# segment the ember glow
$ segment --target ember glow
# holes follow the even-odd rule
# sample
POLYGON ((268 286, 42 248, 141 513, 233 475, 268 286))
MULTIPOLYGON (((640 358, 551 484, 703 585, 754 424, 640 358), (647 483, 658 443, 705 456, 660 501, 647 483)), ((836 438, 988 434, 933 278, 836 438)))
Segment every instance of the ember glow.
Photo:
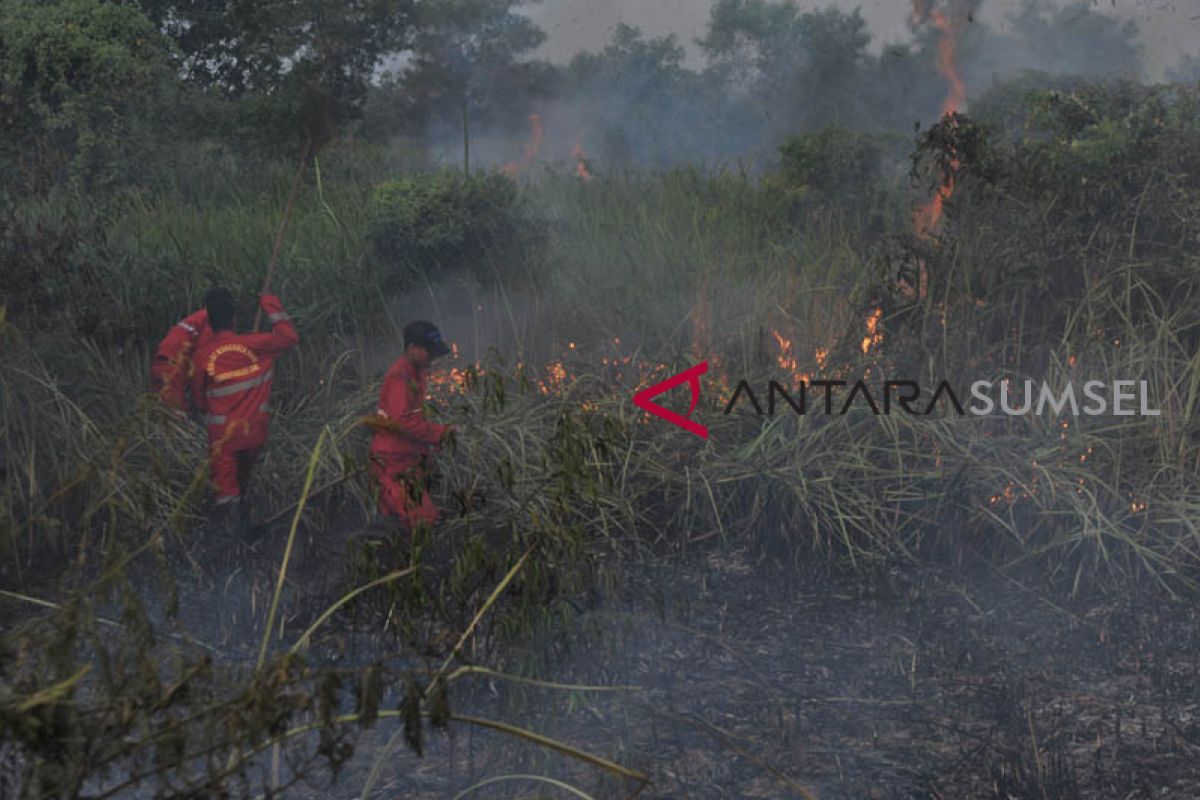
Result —
POLYGON ((861 349, 864 354, 868 354, 873 347, 877 347, 881 342, 883 337, 882 332, 878 330, 878 324, 882 316, 882 309, 877 307, 866 320, 866 335, 862 341, 861 345, 861 349))
MULTIPOLYGON (((1091 405, 1076 404, 1073 383, 1057 388, 1044 384, 1036 390, 1031 381, 1026 381, 1024 404, 1017 406, 1009 400, 1010 380, 1001 381, 999 404, 990 396, 993 384, 981 380, 970 385, 970 404, 960 403, 958 391, 945 380, 928 393, 915 381, 884 381, 881 390, 872 390, 863 380, 851 381, 840 375, 814 380, 827 367, 829 351, 821 347, 814 350, 815 369, 803 370, 794 337, 772 327, 770 333, 776 349, 774 364, 784 375, 756 392, 744 378, 737 381, 715 356, 708 359, 713 367, 704 383, 705 397, 729 398, 723 409, 726 415, 738 409, 771 416, 791 410, 802 415, 807 413, 846 414, 851 408, 886 415, 898 410, 910 415, 927 416, 939 407, 962 416, 1014 416, 1054 414, 1064 446, 1063 463, 1086 464, 1096 456, 1092 444, 1071 452, 1068 442, 1072 416, 1085 415, 1160 415, 1149 403, 1149 385, 1144 381, 1086 382, 1082 393, 1091 405)), ((595 394, 596 384, 578 377, 595 372, 586 365, 599 366, 603 383, 616 391, 608 400, 654 385, 677 371, 672 365, 634 360, 634 355, 623 351, 620 339, 616 337, 589 355, 574 341, 566 342, 561 355, 537 369, 520 362, 515 367, 520 381, 538 394, 570 403, 586 414, 600 412, 604 398, 595 394)), ((465 363, 456 342, 452 344, 446 363, 429 376, 427 399, 445 401, 468 394, 485 371, 480 363, 465 363)), ((980 499, 982 507, 998 510, 1036 501, 1045 491, 1042 471, 1034 458, 1028 477, 1014 475, 980 499)), ((861 349, 864 354, 880 346, 882 309, 876 307, 868 317, 861 349)), ((1130 515, 1145 514, 1148 503, 1131 493, 1127 501, 1130 515)), ((943 466, 941 448, 934 442, 930 452, 935 469, 943 466)), ((1087 482, 1082 477, 1071 487, 1078 496, 1087 490, 1087 482)), ((638 416, 640 425, 654 424, 655 420, 647 413, 638 416)))
POLYGON ((452 364, 444 368, 439 368, 431 372, 428 377, 426 399, 431 401, 436 397, 443 397, 455 394, 464 394, 470 387, 472 379, 484 373, 479 364, 471 365, 459 365, 457 351, 452 354, 452 364))
POLYGON ((778 354, 776 358, 776 365, 795 382, 808 382, 811 378, 811 374, 802 370, 797 356, 793 346, 793 340, 784 336, 780 331, 772 329, 771 333, 778 347, 778 354))
POLYGON ((772 329, 772 334, 778 344, 779 350, 779 354, 777 358, 777 364, 783 370, 789 373, 794 373, 797 368, 797 362, 792 351, 792 341, 786 338, 778 331, 772 329))
POLYGON ((558 360, 552 362, 545 368, 543 378, 538 381, 538 387, 542 394, 548 395, 561 393, 566 390, 574 379, 568 373, 562 361, 558 360))
POLYGON ((584 182, 590 181, 593 177, 588 168, 586 161, 586 155, 583 146, 583 140, 586 132, 581 129, 577 134, 574 144, 572 148, 571 155, 575 162, 575 171, 577 176, 584 182))

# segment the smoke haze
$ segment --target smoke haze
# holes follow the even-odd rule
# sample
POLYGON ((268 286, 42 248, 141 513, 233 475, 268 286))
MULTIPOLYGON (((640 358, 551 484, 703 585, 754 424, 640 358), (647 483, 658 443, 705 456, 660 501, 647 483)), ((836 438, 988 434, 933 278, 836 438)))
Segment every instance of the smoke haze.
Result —
MULTIPOLYGON (((531 176, 549 162, 577 171, 668 167, 699 164, 762 168, 777 163, 779 146, 790 137, 832 125, 908 138, 915 126, 926 127, 939 117, 948 99, 949 74, 964 100, 954 106, 970 114, 972 103, 996 84, 1029 72, 1100 80, 1121 79, 1149 82, 1200 76, 1200 62, 1189 50, 1200 29, 1200 0, 1186 4, 1027 0, 941 0, 919 3, 924 13, 914 16, 914 4, 905 0, 876 0, 793 3, 752 0, 556 0, 513 7, 546 34, 544 40, 521 56, 554 77, 538 88, 481 86, 479 97, 504 97, 505 118, 479 116, 471 123, 474 163, 531 176), (545 124, 535 159, 525 158, 533 136, 528 116, 535 115, 545 124), (954 64, 941 64, 946 51, 954 64)), ((462 163, 462 122, 457 112, 440 118, 425 132, 436 162, 462 163)))
MULTIPOLYGON (((675 35, 688 51, 690 67, 700 65, 702 58, 694 40, 704 35, 711 3, 706 0, 549 0, 529 7, 527 12, 549 36, 536 55, 563 64, 581 50, 602 49, 619 22, 641 28, 648 37, 675 35)), ((1196 0, 1112 0, 1093 2, 1089 6, 1096 11, 1118 20, 1134 22, 1138 28, 1138 42, 1142 45, 1146 77, 1158 81, 1184 56, 1200 53, 1200 3, 1196 0)), ((859 8, 873 35, 872 48, 877 53, 885 44, 910 42, 912 37, 907 22, 912 8, 903 0, 831 0, 823 3, 805 2, 798 5, 804 10, 832 7, 848 12, 859 8)), ((1000 33, 1011 33, 1010 17, 1020 12, 1024 0, 989 0, 981 5, 977 19, 1000 33)))

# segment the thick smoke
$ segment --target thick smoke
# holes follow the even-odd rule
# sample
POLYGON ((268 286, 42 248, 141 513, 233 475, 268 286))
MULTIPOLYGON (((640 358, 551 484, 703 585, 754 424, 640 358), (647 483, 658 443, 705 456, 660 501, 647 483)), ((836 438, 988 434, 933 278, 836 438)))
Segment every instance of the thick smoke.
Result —
MULTIPOLYGON (((1031 71, 1053 76, 1143 80, 1150 74, 1139 19, 1101 12, 1085 0, 1063 5, 1049 0, 987 3, 983 0, 916 0, 905 10, 905 41, 896 44, 896 7, 843 10, 837 2, 811 11, 787 0, 714 0, 700 23, 693 3, 675 10, 677 33, 671 31, 671 14, 612 4, 588 4, 572 17, 540 5, 512 9, 548 26, 545 49, 559 58, 557 65, 534 57, 535 50, 521 56, 539 81, 483 89, 480 107, 498 104, 492 93, 503 92, 504 114, 487 113, 471 121, 470 142, 472 164, 499 167, 533 178, 548 164, 569 171, 609 172, 690 164, 759 168, 775 163, 778 145, 794 134, 836 125, 903 136, 938 119, 949 87, 937 59, 948 35, 968 101, 999 83, 1031 71), (584 35, 573 23, 603 27, 606 41, 567 57, 562 41, 595 42, 595 30, 584 35), (526 158, 533 137, 532 114, 541 121, 542 135, 533 160, 526 158), (655 35, 619 21, 644 16, 655 35), (947 30, 938 25, 939 17, 952 21, 947 30)), ((424 133, 441 163, 463 163, 462 119, 458 114, 431 119, 424 133)), ((1188 77, 1195 67, 1182 62, 1167 77, 1188 77)))

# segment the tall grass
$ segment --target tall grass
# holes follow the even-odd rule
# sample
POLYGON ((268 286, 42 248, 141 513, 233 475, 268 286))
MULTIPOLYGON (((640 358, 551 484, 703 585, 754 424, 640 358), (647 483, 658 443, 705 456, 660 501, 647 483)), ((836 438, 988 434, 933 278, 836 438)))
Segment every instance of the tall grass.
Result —
MULTIPOLYGON (((290 534, 341 535, 367 520, 373 500, 365 474, 367 434, 355 421, 374 407, 384 367, 399 353, 398 332, 409 315, 434 316, 470 356, 444 366, 472 371, 473 379, 437 395, 437 417, 458 426, 458 446, 441 457, 437 497, 446 517, 434 537, 454 553, 447 579, 435 588, 419 581, 422 539, 413 564, 382 566, 347 591, 300 638, 307 643, 336 611, 385 590, 404 634, 414 638, 435 614, 465 642, 488 610, 494 636, 520 637, 557 624, 556 598, 616 579, 595 555, 747 544, 865 571, 920 559, 1032 572, 1071 591, 1105 590, 1147 576, 1174 592, 1194 587, 1200 552, 1200 446, 1196 434, 1200 373, 1197 256, 1133 221, 1161 198, 1150 180, 1100 211, 1060 197, 1016 198, 967 173, 940 241, 913 241, 899 200, 886 217, 900 223, 884 239, 844 207, 787 202, 747 175, 685 171, 578 179, 549 172, 522 189, 549 224, 546 248, 529 264, 500 265, 492 282, 453 279, 391 295, 382 289, 391 270, 367 244, 371 191, 381 172, 331 150, 309 176, 283 251, 276 288, 298 321, 302 343, 277 366, 274 431, 254 488, 256 515, 291 520, 290 534), (975 380, 1147 380, 1160 416, 1084 418, 874 415, 861 404, 845 415, 721 413, 737 378, 793 380, 799 374, 846 379, 916 378, 928 389, 944 378, 961 390, 975 380), (630 392, 703 357, 713 363, 699 413, 711 432, 705 441, 635 411, 630 392), (931 277, 924 297, 897 293, 896 260, 921 260, 931 277), (881 341, 862 349, 868 316, 878 312, 881 341), (1089 223, 1039 224, 1067 206, 1089 223)), ((35 305, 8 308, 0 328, 0 540, 4 583, 27 590, 71 569, 85 579, 103 575, 106 594, 94 603, 69 592, 47 634, 68 644, 25 663, 25 695, 0 696, 2 709, 76 688, 80 652, 90 647, 115 658, 112 676, 150 651, 129 640, 110 653, 94 629, 82 648, 69 636, 89 610, 128 600, 130 636, 150 629, 122 572, 134 555, 195 538, 203 516, 203 433, 169 418, 144 391, 149 354, 159 336, 216 281, 251 297, 262 279, 292 165, 262 164, 254 174, 213 163, 170 193, 124 195, 99 204, 60 195, 12 209, 9 221, 19 240, 45 244, 30 252, 31 273, 51 276, 35 305)), ((213 737, 220 752, 255 751, 316 731, 330 754, 336 726, 404 716, 413 737, 425 714, 451 719, 430 706, 433 682, 406 688, 407 711, 345 713, 292 653, 271 662, 266 630, 244 727, 213 737), (304 685, 280 705, 263 699, 304 685)), ((376 673, 354 674, 355 690, 378 700, 376 673)), ((1200 226, 1185 203, 1173 222, 1184 235, 1200 226)), ((154 692, 130 700, 122 683, 111 698, 157 708, 154 692)), ((219 699, 230 684, 208 684, 205 699, 219 699)), ((459 647, 442 651, 444 676, 459 647)))
MULTIPOLYGON (((492 287, 466 285, 476 331, 482 317, 509 363, 485 365, 495 380, 512 369, 514 343, 528 373, 562 357, 570 378, 566 393, 521 395, 519 375, 510 374, 506 405, 495 403, 500 382, 446 400, 443 413, 466 424, 462 453, 446 462, 446 493, 487 492, 492 516, 538 514, 539 490, 551 477, 563 419, 573 419, 593 450, 576 459, 596 488, 566 519, 609 543, 777 535, 851 560, 925 552, 934 544, 1002 560, 1056 559, 1079 580, 1094 571, 1177 573, 1173 559, 1192 559, 1192 522, 1180 500, 1195 488, 1194 406, 1200 383, 1195 356, 1194 280, 1170 262, 1139 263, 1132 244, 1108 248, 1076 298, 1047 297, 1034 263, 1014 270, 988 248, 1007 236, 1003 221, 961 210, 945 242, 920 245, 934 276, 932 292, 921 302, 896 302, 875 242, 844 213, 817 204, 798 211, 744 174, 680 172, 600 177, 588 184, 550 172, 525 189, 550 224, 549 243, 540 262, 515 266, 492 287), (696 354, 717 358, 725 376, 770 376, 781 353, 772 330, 792 341, 799 369, 819 378, 816 350, 830 353, 824 374, 917 376, 930 387, 945 377, 959 387, 1005 375, 1052 381, 1093 377, 1146 378, 1165 414, 1060 427, 1057 421, 848 417, 762 420, 709 413, 715 435, 705 447, 632 415, 627 393, 650 375, 696 354), (882 306, 884 343, 867 357, 859 351, 865 317, 882 306), (1169 292, 1159 275, 1180 275, 1169 292)), ((197 432, 164 428, 140 395, 151 336, 66 347, 59 332, 31 331, 23 344, 6 347, 5 444, 9 516, 6 543, 67 545, 80 534, 79 521, 119 501, 122 518, 140 522, 176 500, 180 479, 202 454, 197 432), (107 462, 99 480, 78 478, 79 466, 107 462)), ((302 345, 278 370, 278 413, 262 487, 266 505, 284 506, 299 482, 298 456, 312 432, 325 424, 347 432, 326 455, 316 485, 330 484, 362 461, 366 434, 353 432, 352 419, 369 409, 407 307, 460 309, 443 287, 413 287, 409 297, 391 298, 380 290, 387 268, 365 242, 372 174, 348 172, 345 158, 310 175, 283 256, 277 287, 300 322, 302 345)), ((261 278, 289 177, 280 166, 253 183, 214 188, 213 203, 185 194, 125 198, 92 214, 109 259, 106 287, 120 308, 151 308, 155 334, 196 303, 201 289, 218 280, 251 295, 261 278)), ((355 477, 338 490, 367 506, 367 485, 355 477)))

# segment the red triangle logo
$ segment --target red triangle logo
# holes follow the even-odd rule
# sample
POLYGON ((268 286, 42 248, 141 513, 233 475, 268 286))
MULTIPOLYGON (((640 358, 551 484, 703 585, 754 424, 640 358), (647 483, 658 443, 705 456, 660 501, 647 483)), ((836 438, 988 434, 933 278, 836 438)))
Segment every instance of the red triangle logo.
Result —
POLYGON ((689 419, 699 400, 700 392, 700 376, 708 371, 708 362, 704 361, 663 381, 636 393, 633 398, 634 404, 639 408, 672 424, 703 438, 708 439, 708 427, 689 419), (691 391, 691 401, 686 417, 654 403, 652 399, 684 383, 688 383, 691 391))

